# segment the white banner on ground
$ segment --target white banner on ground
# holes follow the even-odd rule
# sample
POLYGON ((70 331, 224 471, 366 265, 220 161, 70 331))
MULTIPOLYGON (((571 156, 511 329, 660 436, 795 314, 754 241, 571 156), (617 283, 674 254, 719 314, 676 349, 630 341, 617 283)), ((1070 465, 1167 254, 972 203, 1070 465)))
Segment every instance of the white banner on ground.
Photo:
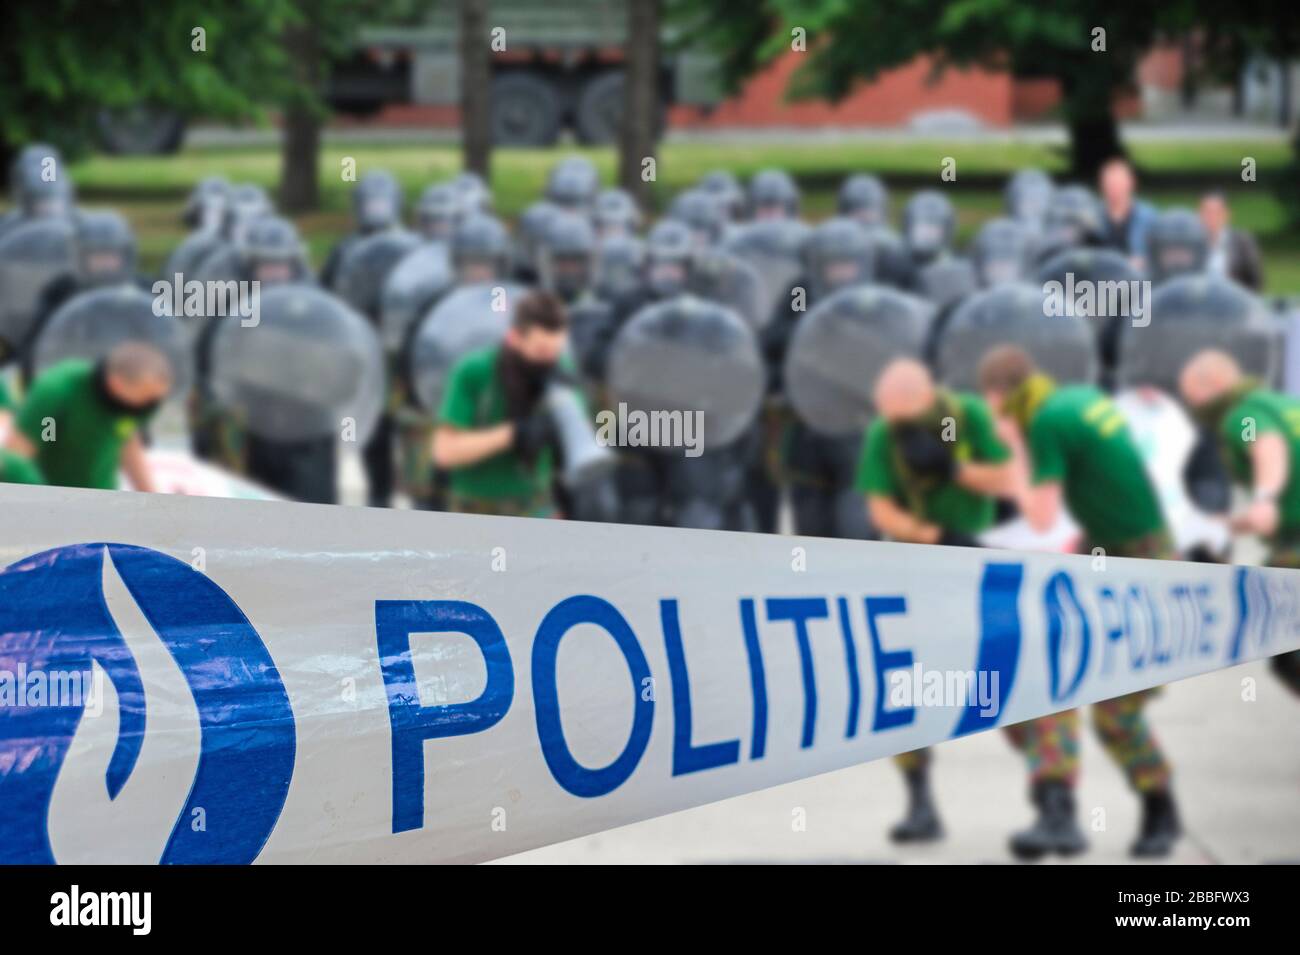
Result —
POLYGON ((1300 647, 1295 571, 1086 557, 0 485, 0 862, 414 862, 486 860, 1300 647))

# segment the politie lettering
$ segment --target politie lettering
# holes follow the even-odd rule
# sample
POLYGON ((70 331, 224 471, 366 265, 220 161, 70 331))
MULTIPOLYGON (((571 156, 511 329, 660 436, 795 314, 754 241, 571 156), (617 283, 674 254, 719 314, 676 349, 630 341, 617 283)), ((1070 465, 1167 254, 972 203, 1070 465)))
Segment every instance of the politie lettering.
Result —
MULTIPOLYGON (((624 615, 610 602, 592 595, 574 595, 559 602, 545 614, 532 641, 530 666, 534 713, 542 755, 555 781, 568 792, 587 798, 605 795, 623 784, 636 769, 649 743, 656 705, 654 694, 642 691, 654 679, 641 642, 624 615), (627 667, 633 718, 629 735, 616 759, 602 767, 583 766, 573 755, 563 733, 556 667, 560 644, 566 634, 581 624, 595 625, 609 635, 627 667)), ((500 627, 485 609, 469 602, 445 600, 407 601, 380 600, 375 605, 377 643, 388 703, 392 743, 392 825, 394 833, 422 828, 425 781, 424 741, 483 732, 500 722, 513 704, 516 665, 500 627), (472 701, 427 706, 420 702, 410 642, 412 633, 451 632, 466 634, 476 643, 488 673, 483 692, 472 701)), ((802 748, 814 746, 818 729, 818 679, 813 660, 814 621, 827 621, 817 635, 838 629, 844 672, 820 678, 847 680, 849 706, 844 736, 852 739, 860 729, 861 691, 857 647, 848 597, 837 597, 833 603, 822 597, 774 597, 761 600, 746 598, 739 602, 740 631, 748 666, 754 713, 748 759, 762 759, 766 751, 769 688, 764 665, 763 640, 776 640, 785 628, 798 651, 804 705, 800 741, 802 748), (757 608, 761 606, 768 628, 760 639, 757 608)), ((738 763, 741 757, 740 739, 695 743, 689 672, 683 646, 683 623, 676 599, 660 600, 660 625, 667 661, 673 726, 672 777, 738 763)), ((884 650, 880 634, 880 618, 907 615, 905 597, 868 596, 862 600, 876 687, 872 732, 907 725, 914 720, 913 708, 886 709, 885 683, 889 670, 912 667, 914 656, 909 649, 884 650)))

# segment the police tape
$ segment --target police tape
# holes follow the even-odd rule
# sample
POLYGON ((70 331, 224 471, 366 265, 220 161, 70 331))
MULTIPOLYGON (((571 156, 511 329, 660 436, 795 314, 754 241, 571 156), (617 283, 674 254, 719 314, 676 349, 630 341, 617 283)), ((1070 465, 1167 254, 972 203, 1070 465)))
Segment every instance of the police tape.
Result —
POLYGON ((486 860, 1004 725, 1300 647, 1299 574, 1286 570, 438 514, 0 485, 0 862, 418 862, 486 860))

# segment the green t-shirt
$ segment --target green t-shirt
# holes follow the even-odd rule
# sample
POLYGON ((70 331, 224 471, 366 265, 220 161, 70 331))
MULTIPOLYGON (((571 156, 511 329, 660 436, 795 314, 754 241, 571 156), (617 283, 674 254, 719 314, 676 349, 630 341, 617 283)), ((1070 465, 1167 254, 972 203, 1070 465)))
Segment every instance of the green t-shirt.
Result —
POLYGON ((7 449, 0 449, 0 483, 31 484, 42 484, 46 483, 38 466, 27 458, 7 449))
POLYGON ((7 411, 13 412, 16 406, 13 400, 11 391, 7 383, 3 377, 0 377, 0 412, 7 411))
MULTIPOLYGON (((992 497, 975 493, 951 481, 932 489, 920 490, 911 485, 908 475, 902 470, 895 454, 891 429, 884 419, 878 418, 869 425, 862 445, 856 479, 856 488, 865 494, 890 497, 917 517, 947 530, 971 534, 987 529, 993 522, 996 513, 992 497)), ((992 414, 983 400, 971 394, 955 394, 950 399, 954 404, 956 459, 984 463, 1000 463, 1008 460, 1011 454, 996 435, 992 414)), ((941 416, 935 418, 936 434, 942 438, 941 416)))
POLYGON ((142 423, 141 417, 112 408, 100 393, 93 364, 79 360, 67 360, 51 367, 35 380, 18 414, 18 427, 36 449, 36 463, 50 484, 59 486, 110 489, 118 488, 117 473, 122 449, 142 423), (53 431, 46 435, 47 418, 53 431))
POLYGON ((1220 425, 1220 438, 1233 479, 1247 486, 1253 485, 1253 466, 1251 454, 1255 439, 1264 434, 1274 433, 1283 436, 1289 449, 1289 475, 1287 484, 1278 500, 1280 519, 1278 536, 1295 537, 1300 531, 1300 449, 1300 399, 1258 387, 1248 392, 1231 406, 1220 425))
MULTIPOLYGON (((506 401, 503 383, 497 369, 499 345, 469 353, 453 367, 446 385, 438 422, 463 429, 480 429, 506 421, 506 401)), ((552 474, 552 455, 550 449, 543 449, 529 466, 512 450, 508 449, 475 464, 451 470, 449 480, 453 494, 465 497, 491 500, 518 499, 526 500, 549 499, 552 474)))
POLYGON ((1069 512, 1082 527, 1089 545, 1116 550, 1146 535, 1166 529, 1158 498, 1121 412, 1103 392, 1091 386, 1079 385, 1057 388, 1043 401, 1030 420, 1027 442, 1032 461, 1032 484, 1061 482, 1069 512))

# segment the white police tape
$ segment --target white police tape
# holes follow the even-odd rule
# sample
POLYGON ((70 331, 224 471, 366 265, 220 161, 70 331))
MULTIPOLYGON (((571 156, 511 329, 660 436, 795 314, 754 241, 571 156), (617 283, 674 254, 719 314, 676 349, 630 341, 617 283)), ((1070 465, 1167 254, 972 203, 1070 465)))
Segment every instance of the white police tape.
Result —
POLYGON ((0 862, 467 861, 489 859, 1300 647, 1299 574, 1283 570, 299 505, 0 485, 0 862), (100 681, 102 699, 73 701, 52 689, 73 672, 100 681))

